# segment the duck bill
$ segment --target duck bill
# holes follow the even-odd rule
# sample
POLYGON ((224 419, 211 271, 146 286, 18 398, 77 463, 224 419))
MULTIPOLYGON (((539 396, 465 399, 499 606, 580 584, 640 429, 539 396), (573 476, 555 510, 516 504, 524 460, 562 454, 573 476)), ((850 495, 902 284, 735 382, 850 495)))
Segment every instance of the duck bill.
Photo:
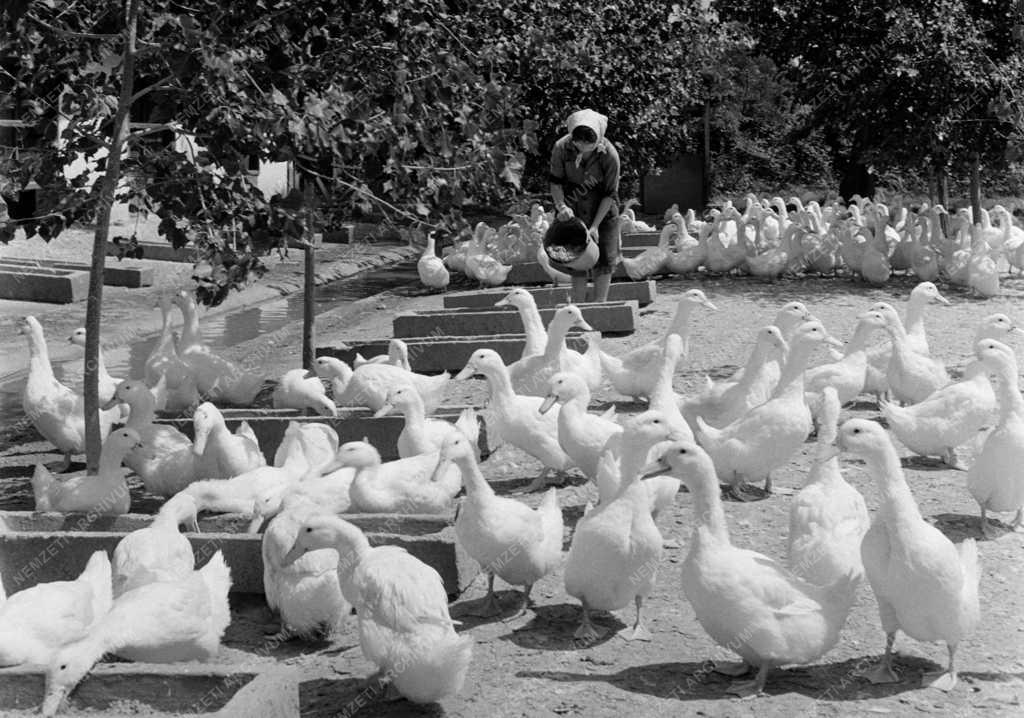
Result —
POLYGON ((282 565, 287 566, 293 563, 300 558, 306 553, 306 549, 296 543, 284 556, 282 559, 282 565))
POLYGON ((830 335, 826 337, 825 342, 830 345, 838 349, 842 349, 846 346, 842 341, 830 335))
POLYGON ((386 403, 373 414, 373 418, 380 418, 388 415, 392 411, 394 407, 391 403, 386 403))
POLYGON ((260 531, 264 522, 264 517, 260 513, 255 513, 250 521, 247 532, 251 534, 255 534, 260 533, 260 531))
POLYGON ((115 395, 107 402, 101 405, 100 409, 104 411, 110 410, 116 407, 120 402, 115 395))
POLYGON ((949 300, 940 294, 936 294, 935 299, 943 304, 947 305, 951 304, 949 300))
POLYGON ((499 307, 510 306, 509 295, 507 295, 496 302, 494 306, 499 307))
POLYGON ((1024 334, 1024 329, 1014 326, 1009 331, 1009 333, 1014 334, 1014 333, 1019 334, 1024 334))
POLYGON ((201 531, 198 521, 197 516, 193 515, 188 518, 185 523, 188 532, 199 534, 201 531))
POLYGON ((475 375, 476 371, 475 367, 471 364, 468 364, 452 379, 457 381, 469 379, 475 375))
POLYGON ((430 478, 430 482, 435 483, 440 482, 449 469, 452 464, 451 460, 441 456, 438 461, 430 478))
POLYGON ((49 717, 56 716, 67 693, 67 689, 62 687, 58 687, 48 689, 45 695, 40 711, 41 715, 45 717, 49 717))
POLYGON ((557 395, 549 393, 544 399, 541 405, 539 406, 538 411, 541 414, 545 414, 554 406, 557 401, 557 395))
POLYGON ((193 444, 193 453, 198 456, 203 456, 211 428, 203 426, 195 429, 195 436, 193 444))
POLYGON ((718 310, 717 306, 710 301, 711 300, 704 299, 701 303, 704 307, 710 310, 714 311, 718 310))

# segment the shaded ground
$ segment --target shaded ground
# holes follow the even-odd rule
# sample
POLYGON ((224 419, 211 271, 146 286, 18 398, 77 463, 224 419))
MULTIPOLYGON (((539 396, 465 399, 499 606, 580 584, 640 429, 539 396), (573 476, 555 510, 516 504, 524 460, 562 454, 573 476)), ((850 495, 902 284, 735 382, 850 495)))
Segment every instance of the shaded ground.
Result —
MULTIPOLYGON (((980 540, 982 623, 958 651, 961 685, 950 695, 920 688, 920 674, 946 663, 945 647, 898 638, 900 684, 874 687, 854 675, 881 654, 884 642, 871 589, 863 586, 838 646, 814 665, 774 673, 765 696, 742 702, 724 694, 729 680, 708 670, 708 660, 733 658, 705 635, 681 592, 679 574, 692 526, 692 503, 684 492, 658 522, 668 545, 646 613, 654 641, 635 645, 614 636, 589 648, 577 649, 571 639, 579 617, 578 604, 564 593, 561 570, 534 586, 535 607, 519 619, 483 622, 467 614, 485 593, 482 576, 452 606, 452 613, 476 641, 474 660, 462 694, 439 705, 420 709, 403 701, 386 705, 360 682, 373 669, 362 657, 353 632, 344 633, 334 644, 269 643, 263 633, 264 610, 258 601, 239 602, 226 639, 226 661, 283 661, 303 668, 302 713, 309 716, 678 716, 792 716, 955 715, 1018 716, 1024 714, 1024 610, 1022 564, 1023 535, 1004 531, 996 541, 983 540, 976 524, 976 508, 965 488, 965 472, 908 456, 904 463, 911 488, 923 514, 956 542, 969 535, 980 540)), ((856 313, 873 301, 888 300, 901 307, 914 281, 898 280, 880 291, 841 279, 805 279, 769 284, 746 278, 707 278, 701 281, 674 279, 658 281, 659 299, 644 311, 638 333, 605 342, 614 354, 660 336, 674 312, 674 295, 695 285, 704 289, 720 311, 695 313, 690 353, 675 382, 679 392, 696 386, 706 371, 718 376, 744 361, 756 329, 770 321, 777 307, 793 299, 803 300, 837 338, 849 338, 856 313)), ((960 370, 967 362, 975 325, 981 317, 1000 310, 1024 323, 1024 279, 1011 279, 1001 298, 979 301, 954 288, 941 288, 953 305, 931 307, 927 323, 933 354, 960 370)), ((390 320, 397 312, 441 307, 441 297, 403 286, 337 318, 329 312, 318 323, 320 343, 390 336, 390 320)), ((781 559, 784 555, 789 505, 786 495, 747 504, 728 502, 725 508, 733 542, 781 559)), ((32 461, 57 459, 38 443, 7 447, 0 455, 1 507, 24 501, 32 461)), ((484 463, 484 473, 502 494, 518 491, 540 468, 537 462, 505 446, 484 463)), ((227 355, 237 360, 258 345, 273 342, 283 350, 269 356, 263 372, 270 378, 298 364, 298 327, 289 327, 234 348, 227 355)), ((593 487, 572 482, 559 493, 569 535, 587 500, 597 496, 593 487)), ((781 490, 799 488, 809 466, 810 442, 792 462, 773 476, 781 490)), ((872 513, 879 503, 874 484, 859 463, 843 459, 844 475, 863 493, 872 513)), ((454 403, 483 402, 482 382, 472 381, 451 386, 448 399, 454 403)), ((633 619, 632 609, 601 617, 598 622, 614 631, 633 619)), ((621 413, 639 409, 606 390, 594 397, 599 405, 615 400, 621 413)), ((842 416, 878 417, 872 405, 864 402, 842 416)), ((511 616, 518 596, 502 585, 501 599, 511 616)), ((970 465, 976 445, 959 451, 962 465, 970 465)), ((535 505, 539 496, 523 496, 524 501, 535 505)))

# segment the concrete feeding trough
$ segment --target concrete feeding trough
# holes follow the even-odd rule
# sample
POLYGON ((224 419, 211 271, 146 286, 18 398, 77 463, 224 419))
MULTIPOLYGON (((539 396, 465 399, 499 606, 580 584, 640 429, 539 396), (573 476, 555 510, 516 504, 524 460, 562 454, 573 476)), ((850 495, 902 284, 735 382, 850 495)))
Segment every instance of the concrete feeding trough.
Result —
MULTIPOLYGON (((397 440, 404 426, 404 418, 399 414, 376 418, 372 416, 373 412, 366 408, 338 408, 338 417, 310 416, 296 410, 253 409, 221 409, 228 427, 232 432, 244 421, 248 422, 256 436, 261 450, 269 463, 273 462, 274 456, 290 421, 324 423, 332 427, 338 434, 340 442, 368 439, 380 452, 383 460, 388 461, 397 459, 397 440)), ((171 416, 162 416, 154 423, 171 424, 192 439, 194 431, 191 417, 171 416)), ((455 422, 465 406, 451 405, 439 408, 431 417, 455 422)), ((479 445, 481 457, 485 458, 490 455, 486 427, 482 417, 478 414, 480 429, 479 445)))
MULTIPOLYGON (((129 259, 122 262, 114 260, 106 262, 104 270, 104 285, 111 286, 122 286, 132 288, 138 288, 152 285, 154 272, 152 268, 134 264, 129 259)), ((0 267, 18 269, 22 267, 49 267, 59 269, 84 271, 91 272, 91 266, 85 263, 73 262, 65 262, 53 260, 22 258, 0 258, 0 267)))
MULTIPOLYGON (((507 295, 513 287, 501 287, 493 290, 486 290, 446 293, 443 297, 443 305, 445 309, 451 309, 467 307, 476 309, 493 308, 495 303, 507 295)), ((656 282, 651 280, 637 282, 629 281, 612 283, 607 300, 613 302, 636 301, 641 308, 649 304, 656 298, 656 282)), ((527 288, 539 308, 553 307, 570 302, 570 287, 527 288)))
POLYGON ((71 303, 85 299, 88 293, 89 273, 84 271, 53 268, 54 267, 24 267, 7 265, 0 267, 0 299, 8 299, 57 303, 71 303))
MULTIPOLYGON (((268 668, 259 665, 229 666, 210 663, 153 664, 149 663, 99 663, 67 697, 67 704, 72 712, 87 712, 110 717, 158 714, 187 715, 209 715, 218 718, 249 718, 256 716, 271 718, 296 718, 300 715, 299 688, 300 676, 295 668, 268 668)), ((33 712, 41 705, 45 691, 45 677, 40 667, 0 668, 0 706, 7 710, 33 712)))
POLYGON ((657 231, 653 232, 644 232, 622 233, 621 237, 623 249, 630 248, 644 248, 657 246, 660 238, 660 232, 657 231))
MULTIPOLYGON (((512 268, 507 276, 505 284, 510 286, 525 285, 550 284, 552 279, 538 262, 526 262, 512 265, 512 268)), ((620 262, 614 271, 613 277, 627 278, 628 276, 620 262)))
MULTIPOLYGON (((196 259, 196 248, 190 245, 180 248, 174 248, 168 240, 164 242, 138 242, 138 248, 142 250, 141 258, 149 260, 195 263, 196 259)), ((110 241, 107 246, 107 255, 115 257, 119 256, 123 248, 110 241)))
MULTIPOLYGON (((399 338, 442 335, 456 336, 517 333, 524 328, 518 310, 513 307, 491 307, 484 309, 453 309, 418 312, 396 316, 393 321, 393 335, 399 338)), ((635 329, 639 304, 634 301, 621 302, 589 303, 579 305, 585 320, 597 331, 607 334, 631 334, 635 329)), ((545 326, 550 322, 556 311, 552 308, 542 308, 540 314, 545 326)))
MULTIPOLYGON (((525 334, 498 334, 491 335, 453 337, 445 336, 408 338, 404 340, 409 348, 409 359, 413 371, 421 373, 456 372, 462 369, 474 351, 483 348, 496 350, 506 364, 516 361, 521 357, 525 342, 525 334)), ((334 356, 351 364, 357 352, 366 358, 388 354, 388 340, 376 340, 362 344, 350 343, 350 349, 341 349, 333 347, 317 347, 317 356, 334 356)), ((582 352, 586 351, 588 344, 577 332, 567 337, 566 344, 569 348, 582 352)))
MULTIPOLYGON (((74 579, 80 574, 93 552, 103 550, 112 553, 118 542, 130 532, 150 525, 153 517, 147 514, 128 514, 120 516, 101 516, 20 511, 0 511, 0 577, 7 592, 12 594, 41 582, 74 579)), ((348 514, 344 518, 363 529, 372 545, 398 545, 438 571, 449 596, 457 596, 473 581, 479 567, 455 542, 452 515, 348 514)), ((263 594, 262 535, 247 532, 250 517, 233 514, 200 517, 200 533, 185 533, 192 545, 197 566, 203 566, 219 549, 231 570, 233 594, 263 594)))

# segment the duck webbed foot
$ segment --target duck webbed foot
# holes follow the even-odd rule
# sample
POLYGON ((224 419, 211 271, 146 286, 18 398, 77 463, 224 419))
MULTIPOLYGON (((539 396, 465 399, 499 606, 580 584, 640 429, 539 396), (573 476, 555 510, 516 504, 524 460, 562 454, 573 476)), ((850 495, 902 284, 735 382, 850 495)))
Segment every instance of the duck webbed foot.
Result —
POLYGON ((589 609, 584 606, 582 610, 581 622, 574 634, 574 641, 576 647, 585 648, 590 644, 595 643, 607 633, 607 629, 600 628, 594 625, 591 618, 589 609))
POLYGON ((640 596, 636 596, 635 601, 637 612, 635 623, 632 628, 619 631, 620 636, 629 641, 649 641, 653 640, 653 636, 646 627, 643 621, 642 612, 642 608, 643 598, 640 596))
POLYGON ((764 664, 759 669, 755 678, 749 681, 741 681, 733 682, 726 691, 731 694, 735 695, 743 699, 747 699, 756 697, 762 694, 764 689, 770 666, 764 664))

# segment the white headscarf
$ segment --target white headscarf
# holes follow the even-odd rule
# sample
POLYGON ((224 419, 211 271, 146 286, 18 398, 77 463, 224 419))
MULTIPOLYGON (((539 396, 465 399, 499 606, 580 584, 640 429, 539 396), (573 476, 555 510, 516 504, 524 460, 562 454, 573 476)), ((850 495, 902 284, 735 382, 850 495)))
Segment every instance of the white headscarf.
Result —
MULTIPOLYGON (((602 153, 606 151, 606 141, 604 136, 607 128, 608 121, 607 117, 591 109, 585 109, 574 112, 570 115, 566 121, 567 128, 570 135, 576 127, 583 126, 592 129, 595 133, 597 137, 597 144, 596 151, 602 153)), ((576 161, 576 167, 580 166, 582 159, 582 155, 577 154, 576 161)))

